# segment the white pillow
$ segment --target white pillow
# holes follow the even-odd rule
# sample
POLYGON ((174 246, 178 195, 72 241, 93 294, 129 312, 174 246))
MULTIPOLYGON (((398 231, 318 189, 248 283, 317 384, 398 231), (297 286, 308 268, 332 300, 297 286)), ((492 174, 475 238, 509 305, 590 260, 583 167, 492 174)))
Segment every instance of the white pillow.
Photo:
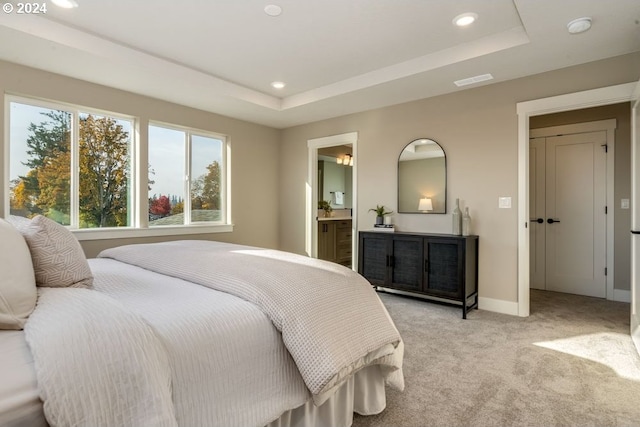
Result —
POLYGON ((39 215, 30 220, 19 218, 11 217, 10 220, 22 234, 28 245, 31 255, 37 286, 46 287, 87 287, 93 284, 93 277, 85 255, 77 239, 68 229, 54 221, 43 216, 39 215))
POLYGON ((7 221, 0 218, 0 329, 22 329, 28 317, 36 306, 37 294, 34 273, 29 249, 22 235, 7 221))

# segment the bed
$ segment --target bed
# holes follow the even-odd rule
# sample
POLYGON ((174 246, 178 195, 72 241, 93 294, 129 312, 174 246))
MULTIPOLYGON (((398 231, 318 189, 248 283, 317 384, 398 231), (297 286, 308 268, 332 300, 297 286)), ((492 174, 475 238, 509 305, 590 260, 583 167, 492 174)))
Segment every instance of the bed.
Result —
MULTIPOLYGON (((19 322, 24 329, 0 331, 0 426, 88 425, 191 426, 351 426, 354 412, 364 415, 377 414, 386 408, 385 385, 403 389, 402 363, 403 343, 390 317, 366 279, 340 265, 273 250, 207 241, 182 241, 118 247, 104 251, 95 259, 73 262, 83 257, 78 243, 65 228, 39 217, 31 221, 17 220, 14 225, 30 250, 37 287, 37 305, 19 322), (49 262, 60 271, 43 275, 37 270, 49 262), (47 243, 37 243, 44 229, 49 229, 47 243), (37 252, 48 245, 52 246, 44 256, 37 252)), ((0 258, 15 257, 17 243, 4 242, 15 250, 0 246, 0 258)), ((0 297, 9 295, 7 280, 0 285, 0 297)), ((9 232, 6 224, 0 223, 0 234, 9 232)), ((17 264, 15 259, 2 259, 3 263, 17 264)))

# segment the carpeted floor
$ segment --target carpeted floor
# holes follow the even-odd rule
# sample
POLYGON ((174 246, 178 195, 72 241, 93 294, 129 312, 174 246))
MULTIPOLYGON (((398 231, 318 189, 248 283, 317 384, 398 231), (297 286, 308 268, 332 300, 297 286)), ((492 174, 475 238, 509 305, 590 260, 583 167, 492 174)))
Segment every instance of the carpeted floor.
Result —
POLYGON ((406 347, 404 371, 406 386, 404 392, 387 389, 387 410, 376 416, 355 416, 353 427, 381 426, 640 426, 640 360, 629 335, 629 304, 553 292, 531 291, 531 317, 521 318, 479 310, 472 311, 466 320, 461 320, 461 309, 388 294, 380 294, 404 339, 406 347))

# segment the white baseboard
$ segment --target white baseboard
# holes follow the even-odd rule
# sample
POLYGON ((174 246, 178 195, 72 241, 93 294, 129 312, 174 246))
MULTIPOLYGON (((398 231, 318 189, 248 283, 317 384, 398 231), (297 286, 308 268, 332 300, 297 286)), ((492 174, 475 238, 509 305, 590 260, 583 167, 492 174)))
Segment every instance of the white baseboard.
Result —
POLYGON ((518 303, 509 301, 495 299, 483 297, 479 297, 479 309, 510 315, 518 316, 518 303))
POLYGON ((624 290, 614 289, 613 295, 613 299, 614 301, 630 303, 631 301, 631 292, 628 290, 624 290))

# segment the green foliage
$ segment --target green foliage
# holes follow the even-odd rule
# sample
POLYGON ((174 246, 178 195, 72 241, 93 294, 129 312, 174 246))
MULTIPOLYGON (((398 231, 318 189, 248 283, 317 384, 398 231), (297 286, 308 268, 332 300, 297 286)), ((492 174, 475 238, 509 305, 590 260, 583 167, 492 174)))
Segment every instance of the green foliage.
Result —
POLYGON ((30 134, 27 141, 29 159, 25 164, 33 169, 37 169, 43 166, 47 161, 56 157, 61 153, 68 152, 70 147, 71 114, 63 111, 50 111, 42 114, 49 119, 45 120, 38 125, 31 123, 28 128, 30 134))
POLYGON ((326 212, 328 213, 333 211, 333 209, 330 203, 330 201, 320 200, 322 201, 318 201, 318 209, 322 209, 326 212))
POLYGON ((181 201, 173 205, 171 211, 171 215, 176 215, 184 212, 184 203, 185 202, 181 201))
POLYGON ((371 212, 373 212, 372 211, 376 213, 376 216, 381 217, 385 215, 388 215, 393 213, 393 211, 386 211, 386 209, 384 205, 376 205, 376 208, 372 208, 368 210, 371 212))
POLYGON ((129 135, 114 119, 106 117, 96 118, 92 114, 80 119, 80 218, 82 223, 89 227, 103 227, 124 226, 128 225, 129 146, 129 135))
MULTIPOLYGON (((128 225, 129 134, 112 118, 88 115, 79 117, 79 210, 81 227, 106 227, 128 225)), ((31 168, 27 174, 14 183, 11 194, 10 205, 12 211, 29 217, 42 214, 63 224, 69 224, 71 200, 70 188, 71 178, 71 154, 70 150, 71 114, 61 111, 52 111, 43 114, 46 118, 39 124, 31 123, 28 129, 30 133, 27 139, 27 153, 29 157, 25 164, 31 168)))
POLYGON ((221 209, 220 203, 221 187, 221 170, 219 162, 215 161, 206 167, 207 173, 200 176, 192 181, 191 190, 192 209, 215 210, 221 209))

